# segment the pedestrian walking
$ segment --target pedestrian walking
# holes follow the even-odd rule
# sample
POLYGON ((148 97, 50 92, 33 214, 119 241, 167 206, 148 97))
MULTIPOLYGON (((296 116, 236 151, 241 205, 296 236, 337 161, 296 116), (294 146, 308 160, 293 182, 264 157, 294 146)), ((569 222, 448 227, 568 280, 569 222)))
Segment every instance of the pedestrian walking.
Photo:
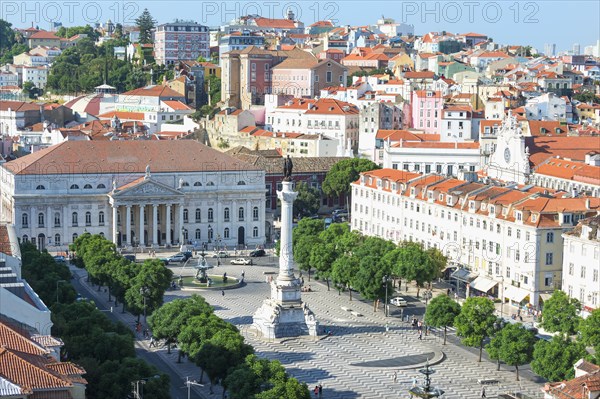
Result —
POLYGON ((223 289, 222 292, 222 296, 225 296, 225 293, 223 289))
POLYGON ((419 329, 419 335, 418 339, 421 340, 422 340, 422 329, 419 329))
POLYGON ((153 336, 150 336, 150 340, 149 347, 151 348, 155 346, 156 344, 153 336))
POLYGON ((318 395, 320 399, 322 396, 322 385, 323 384, 319 383, 318 388, 318 395))
POLYGON ((485 387, 482 387, 481 394, 481 398, 487 398, 486 393, 485 387))
POLYGON ((145 338, 147 339, 149 335, 149 333, 148 329, 144 329, 143 332, 144 339, 145 338))
POLYGON ((413 388, 417 386, 417 378, 415 378, 417 377, 413 378, 412 385, 413 388))
POLYGON ((319 388, 317 384, 314 389, 314 393, 315 397, 318 397, 319 388))
POLYGON ((394 371, 393 376, 393 383, 397 383, 397 373, 398 372, 394 371))

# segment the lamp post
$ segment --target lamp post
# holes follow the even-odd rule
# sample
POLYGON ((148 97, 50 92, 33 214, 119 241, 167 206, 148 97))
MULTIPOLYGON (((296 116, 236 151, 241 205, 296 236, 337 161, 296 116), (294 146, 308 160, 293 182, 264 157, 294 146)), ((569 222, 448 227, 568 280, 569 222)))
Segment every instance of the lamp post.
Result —
MULTIPOLYGON (((494 330, 494 334, 498 334, 505 324, 503 318, 500 318, 495 321, 493 325, 494 330)), ((500 371, 500 359, 498 356, 497 363, 497 371, 500 371)))
POLYGON ((59 284, 62 283, 66 283, 66 280, 57 280, 56 283, 56 302, 59 303, 59 293, 58 288, 59 290, 59 284))
POLYGON ((191 386, 193 385, 197 386, 204 387, 204 384, 201 384, 195 381, 188 379, 190 378, 186 376, 186 385, 188 389, 188 394, 187 398, 190 399, 191 397, 191 386))
POLYGON ((209 244, 212 243, 212 235, 213 229, 212 231, 212 227, 209 223, 208 228, 208 242, 209 244))
POLYGON ((183 227, 181 228, 180 237, 180 246, 183 246, 184 245, 184 241, 185 227, 183 227))
POLYGON ((495 276, 498 278, 499 276, 501 279, 501 302, 500 315, 502 319, 503 317, 503 308, 505 300, 504 295, 504 275, 499 275, 495 276))
POLYGON ((140 293, 143 297, 143 307, 144 317, 144 321, 145 323, 147 318, 146 309, 146 298, 149 293, 149 291, 148 287, 145 286, 140 288, 140 293))
POLYGON ((389 277, 390 276, 386 275, 382 278, 382 281, 385 286, 385 296, 384 309, 384 313, 385 317, 388 317, 388 287, 389 277))

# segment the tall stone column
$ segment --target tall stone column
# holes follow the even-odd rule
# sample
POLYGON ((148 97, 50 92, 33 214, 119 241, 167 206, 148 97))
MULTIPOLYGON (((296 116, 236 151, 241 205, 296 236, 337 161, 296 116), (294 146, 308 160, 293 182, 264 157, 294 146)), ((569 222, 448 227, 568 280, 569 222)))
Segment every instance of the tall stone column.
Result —
POLYGON ((166 243, 167 247, 171 245, 171 204, 167 204, 166 207, 166 218, 165 216, 166 222, 166 232, 165 230, 166 238, 166 243))
POLYGON ((126 229, 125 233, 127 237, 127 242, 126 240, 125 246, 128 247, 132 245, 131 224, 131 205, 126 205, 126 213, 125 218, 126 216, 126 221, 125 226, 126 224, 126 229))
POLYGON ((178 222, 179 227, 179 231, 177 233, 180 238, 179 239, 179 245, 184 245, 184 241, 185 241, 183 233, 184 226, 183 213, 184 209, 184 205, 180 204, 178 207, 178 216, 179 224, 178 222))
POLYGON ((280 246, 279 269, 279 274, 277 278, 278 283, 281 282, 288 282, 294 279, 293 271, 294 265, 292 241, 293 207, 293 202, 299 193, 292 191, 292 182, 288 181, 284 181, 282 184, 282 190, 277 192, 278 199, 281 201, 281 237, 280 246))
POLYGON ((116 245, 118 242, 118 232, 117 225, 118 223, 117 206, 116 204, 113 204, 112 209, 112 242, 116 245))
POLYGON ((158 204, 152 204, 153 211, 152 216, 152 243, 153 247, 157 246, 158 244, 158 204))
POLYGON ((144 210, 145 204, 140 204, 139 207, 139 238, 138 238, 140 245, 141 246, 145 245, 144 238, 144 210))

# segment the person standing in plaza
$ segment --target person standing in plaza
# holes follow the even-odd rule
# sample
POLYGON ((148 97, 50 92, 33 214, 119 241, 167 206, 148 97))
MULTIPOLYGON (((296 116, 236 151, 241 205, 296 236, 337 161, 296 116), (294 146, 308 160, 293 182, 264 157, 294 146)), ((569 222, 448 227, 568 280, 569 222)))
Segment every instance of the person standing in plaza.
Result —
POLYGON ((481 398, 487 398, 486 393, 485 387, 482 387, 481 394, 481 398))
POLYGON ((398 372, 394 371, 393 376, 393 383, 397 383, 397 373, 398 372))
POLYGON ((322 390, 323 388, 321 383, 319 383, 318 388, 318 397, 321 398, 322 396, 322 390))

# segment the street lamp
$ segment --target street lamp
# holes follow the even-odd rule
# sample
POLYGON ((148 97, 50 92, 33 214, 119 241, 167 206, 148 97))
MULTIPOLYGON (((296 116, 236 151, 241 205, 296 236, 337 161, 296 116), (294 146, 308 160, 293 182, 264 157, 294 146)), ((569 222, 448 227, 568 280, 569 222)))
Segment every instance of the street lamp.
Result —
POLYGON ((385 286, 385 294, 384 313, 385 317, 388 317, 388 287, 389 277, 390 276, 386 275, 382 277, 382 282, 385 286))
POLYGON ((65 283, 68 281, 64 280, 57 280, 56 283, 56 302, 59 303, 59 293, 58 289, 59 287, 59 283, 65 283))
POLYGON ((148 287, 145 286, 140 288, 140 293, 143 297, 143 305, 144 317, 144 321, 145 323, 147 318, 146 309, 146 298, 149 293, 149 291, 148 287))
POLYGON ((188 394, 187 398, 189 399, 191 398, 190 393, 191 395, 191 386, 193 385, 197 386, 204 387, 204 384, 201 384, 195 381, 189 379, 189 376, 186 376, 186 382, 185 382, 188 389, 188 394))
POLYGON ((505 300, 504 295, 504 275, 497 275, 496 278, 501 278, 501 304, 500 315, 502 319, 503 317, 503 308, 505 300))
MULTIPOLYGON (((502 318, 500 318, 496 320, 493 325, 495 335, 499 333, 503 328, 505 324, 504 319, 502 318)), ((500 371, 500 357, 498 357, 497 362, 497 371, 500 371)))
POLYGON ((208 242, 209 244, 212 243, 212 227, 209 223, 208 228, 208 242))

